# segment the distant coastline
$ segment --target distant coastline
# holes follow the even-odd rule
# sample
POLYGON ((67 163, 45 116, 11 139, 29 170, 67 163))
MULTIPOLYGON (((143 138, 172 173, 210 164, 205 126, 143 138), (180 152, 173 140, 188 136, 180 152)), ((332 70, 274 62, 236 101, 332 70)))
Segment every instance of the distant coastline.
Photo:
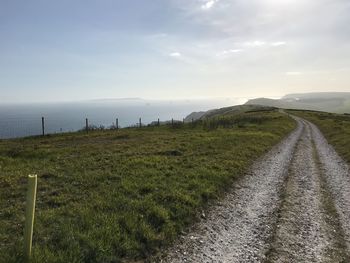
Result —
POLYGON ((238 104, 240 100, 230 99, 196 100, 176 100, 172 101, 150 100, 135 98, 123 98, 121 99, 104 99, 74 102, 48 103, 4 104, 0 106, 0 139, 12 138, 29 136, 41 134, 41 118, 45 117, 45 126, 46 132, 52 134, 56 133, 76 131, 85 127, 85 119, 88 118, 90 125, 109 127, 115 124, 117 118, 120 127, 125 127, 132 126, 139 122, 140 117, 144 125, 148 124, 159 119, 163 121, 174 119, 181 120, 194 111, 201 110, 206 111, 214 108, 218 108, 238 104))

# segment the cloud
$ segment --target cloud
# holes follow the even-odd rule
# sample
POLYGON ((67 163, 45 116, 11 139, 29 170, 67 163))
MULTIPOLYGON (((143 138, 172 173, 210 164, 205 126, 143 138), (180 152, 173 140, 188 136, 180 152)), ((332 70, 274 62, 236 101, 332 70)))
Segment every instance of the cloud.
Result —
POLYGON ((246 42, 245 44, 246 46, 257 47, 262 46, 266 44, 266 42, 262 41, 254 41, 252 42, 246 42))
POLYGON ((230 54, 239 53, 243 51, 243 49, 228 49, 230 50, 225 50, 217 54, 217 56, 221 56, 230 54))
POLYGON ((277 47, 286 45, 287 43, 283 41, 273 42, 268 42, 256 40, 257 41, 249 41, 244 43, 245 46, 252 47, 259 47, 267 45, 274 47, 277 47))
POLYGON ((171 57, 180 57, 183 55, 181 53, 177 52, 173 52, 168 55, 171 57))
POLYGON ((296 71, 292 71, 290 72, 286 72, 286 75, 291 76, 296 76, 301 75, 304 73, 296 71))
POLYGON ((164 38, 168 36, 168 34, 164 33, 155 33, 157 34, 152 34, 148 37, 155 38, 164 38))
POLYGON ((272 41, 271 46, 276 46, 274 47, 286 45, 288 43, 281 41, 279 42, 273 42, 272 41))
POLYGON ((190 65, 196 65, 197 63, 197 61, 193 55, 194 54, 190 55, 187 53, 191 53, 190 50, 185 50, 185 55, 182 53, 175 51, 177 52, 172 52, 168 54, 169 57, 179 62, 181 62, 190 65))
POLYGON ((202 4, 201 8, 205 10, 208 10, 212 8, 219 0, 211 0, 209 1, 208 1, 203 4, 202 4))

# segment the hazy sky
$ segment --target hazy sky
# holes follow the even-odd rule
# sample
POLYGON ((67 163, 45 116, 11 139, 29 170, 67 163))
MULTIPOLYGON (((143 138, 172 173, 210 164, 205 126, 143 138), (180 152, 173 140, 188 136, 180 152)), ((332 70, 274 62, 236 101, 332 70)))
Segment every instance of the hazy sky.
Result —
POLYGON ((0 0, 0 102, 19 101, 48 101, 119 97, 169 98, 282 96, 287 93, 317 91, 350 91, 350 0, 29 0, 0 0))

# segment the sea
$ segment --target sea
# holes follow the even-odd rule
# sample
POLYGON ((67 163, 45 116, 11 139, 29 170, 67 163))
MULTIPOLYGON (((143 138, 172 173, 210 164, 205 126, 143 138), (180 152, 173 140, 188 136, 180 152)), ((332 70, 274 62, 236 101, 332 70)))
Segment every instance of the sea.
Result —
POLYGON ((130 99, 113 99, 82 101, 78 102, 42 103, 0 104, 0 139, 6 139, 38 135, 42 134, 42 117, 44 117, 46 134, 51 134, 78 131, 85 127, 87 117, 89 125, 100 126, 108 128, 115 124, 118 117, 118 123, 121 128, 134 126, 138 124, 140 117, 143 125, 147 125, 159 118, 160 121, 177 120, 181 120, 191 113, 201 111, 236 105, 244 103, 247 99, 243 98, 204 99, 188 100, 154 100, 136 99, 132 98, 130 99))

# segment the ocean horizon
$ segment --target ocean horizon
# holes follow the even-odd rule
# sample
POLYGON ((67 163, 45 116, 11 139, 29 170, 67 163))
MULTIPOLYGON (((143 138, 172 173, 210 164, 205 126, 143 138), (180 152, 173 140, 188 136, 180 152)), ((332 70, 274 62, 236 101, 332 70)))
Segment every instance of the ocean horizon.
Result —
POLYGON ((45 117, 45 134, 51 134, 77 131, 85 127, 85 121, 87 117, 89 121, 89 125, 109 127, 114 125, 118 117, 118 123, 121 128, 137 125, 141 117, 142 124, 146 125, 158 120, 163 121, 172 120, 181 120, 192 112, 205 111, 212 109, 236 105, 244 103, 247 99, 231 98, 226 99, 209 99, 187 100, 156 100, 134 99, 117 99, 95 100, 75 102, 44 103, 18 104, 6 104, 0 105, 0 139, 5 139, 39 135, 42 133, 41 119, 45 117))

